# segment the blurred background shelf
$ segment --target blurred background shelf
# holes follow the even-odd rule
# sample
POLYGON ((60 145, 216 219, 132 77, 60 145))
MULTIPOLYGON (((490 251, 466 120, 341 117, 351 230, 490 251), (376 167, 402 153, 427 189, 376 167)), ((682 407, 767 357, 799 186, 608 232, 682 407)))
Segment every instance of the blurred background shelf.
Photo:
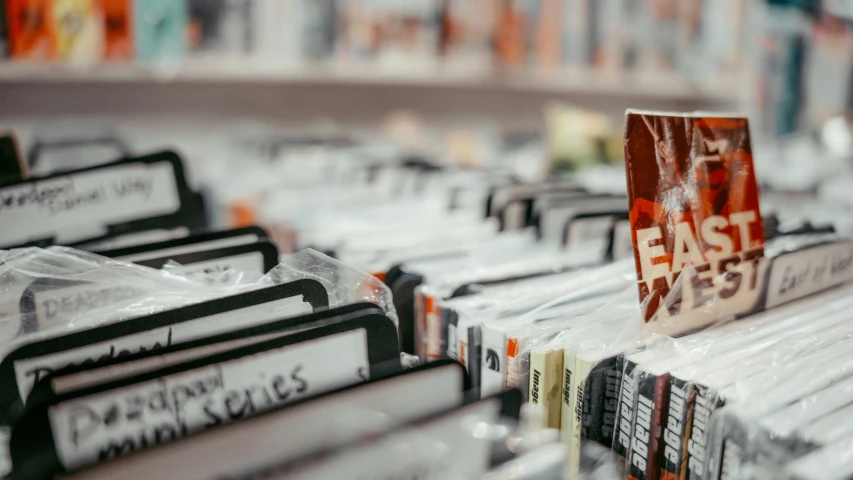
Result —
POLYGON ((270 66, 261 61, 227 60, 212 61, 194 60, 182 64, 132 65, 78 65, 11 62, 0 65, 0 99, 5 115, 26 116, 38 114, 75 115, 110 113, 119 115, 194 112, 207 112, 208 116, 249 114, 285 120, 289 117, 328 117, 346 121, 374 120, 380 112, 399 108, 414 109, 429 116, 498 118, 505 123, 536 121, 540 118, 543 101, 561 99, 621 116, 627 106, 681 109, 734 109, 740 100, 739 80, 733 76, 695 85, 678 75, 607 74, 589 69, 567 69, 535 72, 422 65, 391 68, 372 67, 363 65, 270 66))
POLYGON ((9 62, 0 66, 0 82, 31 84, 128 82, 133 83, 190 83, 239 84, 268 83, 282 85, 319 85, 393 87, 407 86, 416 88, 433 87, 452 89, 496 88, 531 93, 616 95, 690 101, 727 103, 736 101, 737 79, 733 77, 717 80, 701 86, 693 85, 681 76, 672 74, 650 75, 639 73, 609 74, 588 69, 560 70, 533 72, 496 71, 487 68, 471 69, 419 66, 407 68, 379 68, 353 65, 337 66, 267 67, 261 62, 231 61, 195 61, 172 66, 167 64, 148 66, 114 65, 103 64, 87 66, 9 62))

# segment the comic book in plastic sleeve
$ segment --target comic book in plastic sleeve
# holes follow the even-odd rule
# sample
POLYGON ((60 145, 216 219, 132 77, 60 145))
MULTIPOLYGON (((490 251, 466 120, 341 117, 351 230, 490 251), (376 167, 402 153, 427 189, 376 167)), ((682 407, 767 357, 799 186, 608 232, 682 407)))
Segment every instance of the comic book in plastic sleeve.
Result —
POLYGON ((544 424, 546 428, 560 428, 561 403, 562 389, 561 377, 563 368, 563 351, 540 347, 532 349, 529 353, 530 363, 529 402, 543 406, 544 418, 544 424))
POLYGON ((593 442, 608 448, 613 448, 617 425, 620 388, 622 383, 623 367, 625 355, 629 355, 643 348, 638 344, 631 342, 631 344, 606 348, 595 352, 591 352, 589 356, 592 361, 597 360, 590 373, 585 388, 583 422, 581 433, 581 443, 593 442))
POLYGON ((612 450, 617 459, 617 463, 623 471, 627 472, 631 448, 632 428, 632 423, 634 419, 635 405, 635 392, 637 385, 637 380, 634 373, 638 363, 638 356, 645 355, 647 351, 629 353, 627 352, 621 355, 618 363, 622 372, 622 379, 619 392, 619 396, 615 426, 615 439, 613 443, 612 450))
MULTIPOLYGON (((673 370, 671 374, 670 411, 672 415, 672 393, 678 385, 687 401, 683 422, 674 422, 682 430, 664 434, 664 438, 681 439, 681 464, 678 463, 678 445, 666 444, 673 449, 662 464, 661 478, 678 478, 701 479, 708 469, 707 457, 711 447, 710 422, 714 412, 730 402, 738 402, 741 398, 738 385, 753 383, 775 369, 768 369, 769 365, 797 364, 798 359, 816 352, 829 352, 830 356, 847 348, 840 340, 846 337, 847 324, 845 312, 849 310, 849 303, 843 298, 849 294, 848 288, 821 294, 782 309, 761 320, 756 316, 752 322, 748 320, 742 323, 759 323, 754 331, 758 334, 767 332, 767 336, 753 340, 749 348, 742 348, 703 362, 673 370), (820 312, 818 321, 803 322, 803 317, 810 312, 820 312), (784 323, 790 324, 777 330, 773 328, 784 323), (786 322, 779 322, 777 317, 787 317, 786 322)), ((742 339, 750 335, 737 334, 733 339, 742 339)))
POLYGON ((18 60, 41 61, 54 59, 56 55, 56 32, 51 13, 53 4, 48 0, 6 0, 5 4, 10 46, 10 58, 18 60))
POLYGON ((132 8, 131 2, 124 0, 100 0, 99 6, 103 20, 104 44, 104 60, 131 60, 133 55, 132 8))
POLYGON ((797 408, 796 403, 807 407, 817 403, 809 397, 832 386, 849 380, 849 373, 853 365, 853 357, 850 353, 850 338, 817 350, 810 354, 800 355, 796 359, 787 361, 763 375, 758 375, 748 380, 732 385, 720 392, 720 396, 726 399, 726 406, 714 413, 711 420, 709 440, 706 450, 706 470, 701 478, 721 479, 745 470, 748 466, 760 463, 759 457, 766 456, 766 452, 760 453, 760 420, 786 408, 797 408))
POLYGON ((625 156, 629 197, 629 211, 638 277, 639 298, 644 308, 644 319, 648 322, 665 302, 658 315, 678 318, 672 324, 683 330, 696 329, 725 315, 738 316, 755 308, 759 296, 758 267, 764 253, 764 238, 747 119, 743 117, 696 114, 674 114, 628 110, 626 115, 625 156))
POLYGON ((101 59, 103 48, 103 31, 98 12, 94 0, 53 0, 52 12, 55 34, 56 55, 60 60, 75 61, 95 61, 101 59))

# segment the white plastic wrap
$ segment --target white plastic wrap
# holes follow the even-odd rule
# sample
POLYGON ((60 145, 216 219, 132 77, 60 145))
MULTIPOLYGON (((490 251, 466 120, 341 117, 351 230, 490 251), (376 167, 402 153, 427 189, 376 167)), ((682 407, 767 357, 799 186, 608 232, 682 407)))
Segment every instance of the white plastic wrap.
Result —
MULTIPOLYGON (((620 398, 634 399, 630 401, 620 400, 619 410, 639 408, 644 399, 667 398, 667 406, 651 408, 650 421, 664 425, 659 448, 672 449, 661 467, 671 474, 683 473, 718 480, 722 469, 729 475, 774 464, 778 466, 805 443, 796 441, 793 432, 808 422, 809 414, 817 418, 819 401, 808 396, 851 374, 848 350, 853 331, 848 325, 852 287, 846 286, 759 313, 743 319, 679 338, 648 338, 646 350, 625 355, 620 398), (787 445, 795 450, 789 451, 767 445, 787 445), (802 401, 800 410, 791 405, 802 401), (695 445, 686 452, 683 445, 695 445), (684 404, 687 398, 695 399, 689 404, 684 404), (732 448, 724 446, 736 442, 732 448)), ((618 439, 612 448, 630 466, 647 460, 618 439)), ((632 443, 643 431, 635 414, 629 423, 624 423, 626 437, 632 443)), ((853 398, 836 393, 836 401, 844 402, 853 398)), ((622 431, 623 425, 617 422, 617 431, 622 431)), ((782 478, 772 476, 743 478, 782 478)), ((780 475, 783 469, 776 467, 775 472, 780 475)))
POLYGON ((670 293, 662 300, 657 312, 647 312, 651 295, 640 306, 649 319, 644 329, 646 334, 682 335, 722 324, 786 304, 845 283, 853 282, 853 237, 844 237, 832 234, 807 234, 778 237, 768 242, 764 249, 764 256, 750 259, 735 259, 724 269, 725 273, 715 277, 708 264, 697 267, 688 263, 677 275, 672 275, 670 293))
POLYGON ((509 337, 517 339, 519 352, 517 368, 508 370, 510 386, 520 388, 526 397, 530 389, 531 355, 546 355, 557 351, 562 358, 569 350, 574 355, 584 352, 603 350, 616 345, 641 344, 640 332, 639 311, 636 307, 635 291, 631 288, 616 295, 609 295, 598 298, 595 303, 588 305, 598 307, 579 315, 561 318, 554 322, 545 322, 518 327, 508 332, 509 337))
MULTIPOLYGON (((626 261, 603 267, 571 270, 563 273, 544 275, 510 282, 506 285, 482 286, 482 295, 475 295, 442 301, 456 288, 465 284, 465 279, 476 279, 482 281, 491 277, 498 278, 526 273, 537 273, 555 267, 553 256, 539 268, 536 262, 546 257, 533 257, 525 264, 522 256, 518 262, 506 262, 495 267, 477 267, 441 276, 433 283, 419 287, 417 291, 421 295, 438 299, 438 310, 454 310, 458 316, 458 323, 446 335, 442 335, 441 342, 436 346, 431 328, 422 329, 416 340, 428 345, 427 352, 446 351, 453 358, 463 358, 459 346, 455 344, 455 338, 466 339, 470 328, 479 328, 492 321, 507 327, 516 322, 520 324, 530 324, 559 316, 558 309, 593 296, 615 292, 631 283, 632 265, 626 261), (445 336, 449 343, 443 344, 445 336)), ((426 312, 418 311, 419 324, 427 317, 426 312)), ((580 258, 577 253, 562 258, 580 258)), ((591 301, 604 303, 604 299, 591 301)))
POLYGON ((529 386, 531 352, 543 353, 563 349, 570 344, 581 351, 590 351, 630 340, 640 342, 640 332, 633 288, 626 292, 625 286, 631 283, 618 277, 608 277, 602 282, 593 282, 573 293, 549 303, 559 305, 568 302, 561 308, 554 308, 547 317, 540 319, 543 315, 549 313, 548 303, 522 316, 507 329, 507 337, 514 340, 520 353, 516 355, 517 365, 507 366, 508 386, 521 388, 526 394, 529 386), (621 284, 621 293, 616 294, 611 288, 621 284), (587 300, 579 300, 588 296, 587 300))
POLYGON ((0 263, 0 331, 5 342, 29 341, 56 335, 64 331, 82 329, 121 319, 148 314, 165 309, 239 292, 250 286, 232 286, 212 287, 167 272, 118 261, 65 247, 51 247, 47 249, 30 248, 9 250, 0 263), (40 313, 38 323, 34 319, 36 310, 40 313), (25 298, 30 298, 30 306, 26 305, 25 298), (42 297, 39 292, 51 293, 42 297))
POLYGON ((365 301, 378 305, 397 326, 399 322, 393 303, 392 296, 389 288, 377 278, 367 273, 358 270, 310 248, 294 254, 284 255, 280 258, 280 263, 267 274, 260 282, 278 284, 306 278, 317 280, 325 287, 329 296, 330 307, 335 307, 365 301))
MULTIPOLYGON (((835 331, 832 339, 823 340, 796 351, 798 355, 785 355, 775 361, 769 362, 766 370, 741 378, 715 395, 720 407, 712 417, 711 442, 709 450, 709 478, 719 478, 723 471, 741 475, 751 474, 753 478, 776 478, 785 472, 787 463, 801 456, 843 441, 851 432, 843 427, 850 416, 844 408, 853 404, 853 356, 849 353, 853 344, 853 336, 847 327, 845 336, 835 331), (842 428, 831 433, 814 427, 815 423, 828 421, 842 428)), ((814 478, 825 478, 836 473, 825 466, 814 472, 814 478)))
POLYGON ((369 301, 378 305, 396 322, 396 317, 388 288, 376 278, 352 269, 315 251, 307 251, 285 257, 280 265, 255 282, 242 283, 244 279, 236 276, 223 283, 200 277, 189 278, 171 273, 170 269, 158 270, 123 262, 65 247, 51 247, 47 249, 29 248, 6 251, 0 259, 0 333, 6 348, 61 334, 146 315, 165 310, 281 283, 307 278, 319 281, 329 293, 330 306, 339 306, 358 301, 369 301), (22 297, 30 299, 28 303, 22 304, 22 297))

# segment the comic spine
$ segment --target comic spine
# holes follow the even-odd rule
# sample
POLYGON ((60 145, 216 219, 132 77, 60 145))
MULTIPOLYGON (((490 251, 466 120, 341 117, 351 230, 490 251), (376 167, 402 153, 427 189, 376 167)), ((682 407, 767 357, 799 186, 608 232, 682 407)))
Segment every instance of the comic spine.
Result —
MULTIPOLYGON (((693 409, 688 430, 686 473, 685 478, 689 480, 698 480, 710 478, 705 475, 709 469, 708 455, 712 447, 709 443, 711 426, 710 422, 713 412, 724 405, 724 401, 719 396, 716 390, 695 383, 693 397, 693 409)), ((718 449, 723 450, 722 445, 718 449)))
POLYGON ((708 456, 707 464, 708 474, 705 478, 712 480, 732 480, 740 478, 742 469, 745 464, 746 448, 751 440, 746 428, 735 418, 725 417, 722 421, 725 434, 720 436, 721 442, 717 445, 721 448, 708 456))
POLYGON ((577 356, 575 362, 575 372, 576 378, 574 392, 571 399, 571 413, 573 416, 572 424, 571 441, 569 448, 568 465, 568 471, 572 476, 576 476, 580 472, 581 450, 581 433, 583 422, 583 417, 584 395, 588 376, 594 366, 594 363, 577 356))
POLYGON ((530 403, 542 406, 543 418, 543 424, 536 427, 544 429, 547 424, 547 409, 543 386, 546 368, 546 363, 545 354, 540 352, 531 352, 530 376, 531 376, 528 395, 530 403))
POLYGON ((456 351, 457 345, 457 330, 458 316, 456 312, 448 308, 442 308, 440 312, 440 320, 441 324, 440 328, 441 342, 441 356, 448 356, 455 359, 458 356, 456 351))
POLYGON ((439 306, 439 298, 430 295, 427 299, 426 326, 426 357, 427 361, 437 360, 441 357, 442 337, 441 333, 442 329, 442 324, 441 309, 439 306))
POLYGON ((455 357, 450 357, 459 361, 470 373, 468 361, 469 330, 471 327, 467 318, 463 316, 462 318, 458 318, 456 326, 456 331, 457 345, 455 349, 456 355, 455 357))
MULTIPOLYGON (((518 359, 519 365, 519 375, 515 384, 508 388, 516 388, 522 392, 522 402, 529 402, 529 396, 528 396, 531 377, 530 370, 531 352, 528 350, 521 352, 518 359)), ((557 381, 556 389, 559 390, 561 388, 562 362, 563 357, 561 352, 560 357, 560 366, 559 370, 556 374, 557 381)), ((557 405, 560 405, 560 400, 561 390, 555 393, 557 405)), ((559 424, 555 428, 559 428, 559 424)))
POLYGON ((482 334, 483 356, 481 370, 481 391, 484 396, 489 395, 496 394, 502 391, 505 383, 506 357, 506 339, 505 332, 501 329, 489 324, 482 325, 482 334))
POLYGON ((637 379, 637 387, 635 392, 636 404, 634 416, 633 432, 630 455, 629 478, 639 480, 656 479, 658 475, 657 450, 659 444, 662 422, 662 417, 666 409, 666 399, 665 395, 668 384, 668 374, 656 375, 640 368, 635 370, 635 375, 637 379))
POLYGON ((466 352, 468 369, 472 384, 472 388, 479 391, 482 384, 481 372, 482 364, 482 331, 480 325, 474 325, 467 329, 468 342, 466 352))
POLYGON ((693 387, 689 382, 674 376, 669 376, 669 397, 667 414, 663 432, 659 461, 661 466, 660 475, 660 480, 683 480, 687 460, 687 442, 689 434, 688 428, 692 417, 694 403, 693 398, 693 387))
POLYGON ((623 376, 620 388, 618 414, 616 421, 615 439, 613 449, 618 465, 627 473, 628 457, 631 449, 632 427, 634 412, 634 403, 636 384, 636 380, 634 376, 634 371, 636 367, 636 363, 622 356, 622 366, 623 376))
POLYGON ((618 355, 600 361, 594 366, 587 379, 584 395, 583 410, 583 422, 581 430, 581 442, 591 441, 610 449, 613 445, 615 427, 618 414, 619 392, 621 382, 622 372, 617 366, 618 362, 618 355))
POLYGON ((415 309, 414 332, 414 345, 415 355, 424 361, 426 358, 425 338, 426 334, 426 320, 428 305, 428 296, 422 291, 421 287, 416 287, 415 292, 415 309))
POLYGON ((546 351, 534 351, 530 353, 530 366, 529 399, 531 403, 542 405, 544 413, 544 427, 560 429, 561 425, 561 388, 562 384, 561 377, 563 370, 563 362, 564 356, 563 349, 546 351))
POLYGON ((518 337, 506 334, 504 337, 506 347, 505 348, 506 365, 504 377, 503 389, 516 388, 519 382, 521 355, 518 337))
POLYGON ((572 398, 577 379, 576 375, 576 354, 570 349, 564 349, 562 384, 561 419, 561 440, 566 446, 571 446, 574 418, 571 408, 572 398))

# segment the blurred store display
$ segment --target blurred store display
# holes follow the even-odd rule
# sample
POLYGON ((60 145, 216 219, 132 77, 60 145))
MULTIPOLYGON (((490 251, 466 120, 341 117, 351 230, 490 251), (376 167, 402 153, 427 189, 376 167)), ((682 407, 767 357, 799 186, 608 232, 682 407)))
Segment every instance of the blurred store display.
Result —
MULTIPOLYGON (((585 106, 606 108, 613 122, 628 103, 668 100, 667 108, 720 109, 748 112, 756 135, 773 137, 819 126, 851 107, 853 20, 846 1, 635 0, 247 0, 6 0, 0 2, 0 83, 49 88, 56 84, 245 85, 358 87, 496 91, 527 95, 540 105, 544 95, 590 97, 585 106)), ((16 111, 28 111, 15 97, 16 111)))
POLYGON ((189 62, 182 72, 199 72, 202 58, 214 59, 223 73, 241 69, 244 75, 264 76, 264 71, 328 66, 333 73, 358 71, 358 66, 367 65, 382 72, 434 72, 443 75, 494 75, 533 71, 538 76, 570 77, 572 72, 594 70, 612 78, 639 72, 659 78, 669 75, 703 84, 715 77, 735 74, 742 62, 736 40, 742 33, 746 2, 729 2, 727 14, 722 17, 710 1, 706 6, 690 1, 657 0, 653 2, 569 0, 414 0, 405 2, 376 0, 6 0, 4 12, 9 59, 13 62, 45 62, 90 66, 101 63, 167 66, 176 62, 189 62), (690 73, 709 41, 708 37, 730 28, 723 61, 700 62, 707 67, 701 82, 690 73))

